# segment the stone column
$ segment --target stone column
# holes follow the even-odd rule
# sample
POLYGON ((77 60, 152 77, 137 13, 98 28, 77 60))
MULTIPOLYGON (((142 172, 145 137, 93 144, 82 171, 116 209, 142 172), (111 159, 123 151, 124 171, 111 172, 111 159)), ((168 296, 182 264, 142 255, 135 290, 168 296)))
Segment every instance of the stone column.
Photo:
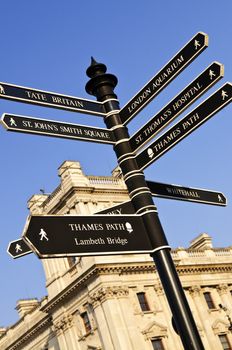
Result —
MULTIPOLYGON (((229 292, 228 285, 226 284, 221 284, 217 286, 217 290, 219 295, 221 299, 221 304, 224 306, 229 308, 229 307, 231 304, 231 295, 230 297, 229 292)), ((218 308, 218 305, 217 306, 218 308)))
MULTIPOLYGON (((194 306, 194 308, 196 311, 198 317, 197 317, 200 322, 200 325, 198 325, 202 328, 198 331, 200 331, 201 336, 204 335, 203 342, 204 340, 205 349, 213 349, 214 347, 214 345, 206 335, 208 334, 208 330, 207 332, 205 325, 205 320, 209 320, 209 316, 208 312, 207 314, 204 313, 204 309, 202 306, 202 300, 203 300, 201 296, 201 287, 198 285, 194 285, 189 288, 189 293, 192 298, 194 306)), ((212 329, 209 330, 212 331, 212 329)))
POLYGON ((74 320, 72 315, 64 314, 65 315, 61 318, 60 318, 53 323, 54 325, 54 330, 57 336, 57 339, 61 350, 81 350, 81 348, 78 341, 77 335, 75 329, 74 320))
POLYGON ((89 299, 89 303, 92 305, 94 311, 93 315, 98 329, 101 342, 103 346, 103 349, 108 350, 114 350, 113 341, 111 337, 109 326, 106 319, 104 311, 102 307, 102 299, 103 293, 102 295, 102 290, 98 290, 98 291, 92 294, 89 299))
MULTIPOLYGON (((116 286, 112 286, 110 287, 102 287, 92 294, 90 299, 93 306, 95 310, 96 322, 98 326, 99 331, 105 350, 113 350, 124 349, 131 350, 142 347, 135 344, 128 328, 133 326, 133 321, 130 315, 127 315, 125 318, 126 313, 130 314, 129 305, 126 301, 122 302, 121 298, 127 298, 129 292, 127 288, 116 286), (128 324, 129 321, 132 324, 128 324)), ((135 333, 132 331, 133 335, 135 333)))

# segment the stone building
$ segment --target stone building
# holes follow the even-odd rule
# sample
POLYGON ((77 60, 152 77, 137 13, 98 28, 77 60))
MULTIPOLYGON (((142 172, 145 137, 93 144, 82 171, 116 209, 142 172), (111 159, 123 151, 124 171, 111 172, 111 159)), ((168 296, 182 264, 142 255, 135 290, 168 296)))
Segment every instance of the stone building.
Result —
MULTIPOLYGON (((183 349, 180 339, 173 328, 171 314, 152 259, 148 254, 137 254, 123 255, 103 256, 57 258, 41 260, 44 268, 48 295, 41 299, 20 300, 17 305, 20 321, 8 328, 0 328, 0 350, 7 350, 149 350, 178 350, 183 349)), ((201 337, 206 350, 219 349, 232 349, 232 335, 230 310, 232 309, 232 247, 224 248, 213 248, 210 236, 204 233, 193 240, 188 249, 180 248, 171 251, 201 337)), ((91 214, 108 207, 128 200, 128 194, 123 180, 117 177, 85 176, 78 162, 66 161, 59 167, 60 184, 50 195, 42 194, 32 196, 28 202, 31 214, 58 214, 62 215, 91 214)))

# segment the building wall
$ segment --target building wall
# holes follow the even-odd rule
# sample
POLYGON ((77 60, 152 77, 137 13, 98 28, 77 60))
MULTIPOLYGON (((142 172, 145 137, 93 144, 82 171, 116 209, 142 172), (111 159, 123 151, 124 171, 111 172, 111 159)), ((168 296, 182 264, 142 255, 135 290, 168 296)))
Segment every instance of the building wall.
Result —
MULTIPOLYGON (((152 340, 161 340, 164 349, 178 350, 183 349, 180 339, 173 328, 171 314, 152 259, 148 254, 123 255, 115 256, 96 256, 92 257, 44 259, 42 261, 46 277, 47 296, 37 303, 23 301, 17 306, 21 316, 18 322, 7 330, 1 329, 0 349, 5 350, 46 350, 97 350, 153 350, 152 340), (146 310, 142 311, 138 298, 138 293, 146 298, 146 310)), ((172 250, 172 255, 182 282, 183 286, 206 350, 223 349, 218 335, 226 335, 228 340, 232 345, 232 337, 227 314, 232 308, 232 248, 214 249, 210 237, 206 234, 202 234, 193 241, 188 249, 181 248, 172 250), (212 297, 213 307, 209 308, 206 302, 204 293, 208 293, 212 297), (226 306, 228 311, 220 308, 219 304, 226 306)), ((85 176, 78 162, 65 161, 59 169, 60 185, 49 195, 34 195, 27 203, 32 214, 58 214, 62 215, 91 214, 108 207, 128 200, 127 190, 122 180, 114 177, 85 176)))

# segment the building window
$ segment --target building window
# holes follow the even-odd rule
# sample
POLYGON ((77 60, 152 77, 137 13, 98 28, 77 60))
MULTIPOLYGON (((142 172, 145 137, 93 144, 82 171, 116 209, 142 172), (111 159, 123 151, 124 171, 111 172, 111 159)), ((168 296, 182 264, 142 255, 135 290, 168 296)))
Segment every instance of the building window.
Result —
POLYGON ((162 339, 153 339, 152 341, 151 339, 152 345, 154 350, 164 350, 164 345, 163 347, 162 339))
POLYGON ((85 312, 81 314, 81 318, 82 318, 86 333, 89 333, 90 332, 92 328, 91 329, 91 325, 88 314, 89 313, 85 312))
POLYGON ((142 311, 149 311, 150 309, 149 304, 148 304, 146 296, 144 292, 139 292, 141 293, 137 293, 138 300, 142 311))
POLYGON ((221 343, 222 347, 223 350, 230 350, 232 349, 229 343, 227 336, 225 334, 223 335, 219 335, 219 339, 221 343))
POLYGON ((211 296, 211 293, 210 292, 206 292, 202 294, 204 294, 204 297, 209 309, 215 309, 215 306, 211 296))

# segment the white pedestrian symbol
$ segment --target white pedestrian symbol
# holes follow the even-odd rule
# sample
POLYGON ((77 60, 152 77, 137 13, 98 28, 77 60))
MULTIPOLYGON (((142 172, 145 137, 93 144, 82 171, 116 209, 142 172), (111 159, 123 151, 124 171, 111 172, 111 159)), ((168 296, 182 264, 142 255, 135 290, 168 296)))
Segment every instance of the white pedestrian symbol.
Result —
POLYGON ((152 149, 150 148, 149 147, 147 151, 149 158, 152 158, 154 155, 154 153, 152 149))
POLYGON ((222 197, 218 194, 218 198, 219 202, 223 202, 223 201, 222 197))
POLYGON ((10 120, 10 126, 17 126, 17 125, 14 119, 11 117, 10 120))
POLYGON ((125 223, 126 228, 129 233, 133 232, 133 230, 132 225, 128 222, 125 223))
POLYGON ((199 49, 197 48, 201 46, 198 40, 196 40, 195 39, 194 44, 196 50, 199 49))
POLYGON ((228 94, 225 92, 227 91, 222 90, 221 94, 222 98, 222 100, 226 100, 224 99, 228 97, 228 94))
POLYGON ((48 241, 50 239, 47 237, 47 233, 41 228, 40 232, 39 233, 41 242, 43 239, 44 239, 48 241))
POLYGON ((15 247, 16 254, 17 253, 20 251, 22 252, 22 250, 21 245, 17 243, 15 247))
POLYGON ((214 72, 215 71, 209 70, 210 81, 211 79, 212 81, 213 77, 215 77, 216 76, 214 72))
POLYGON ((5 93, 4 89, 2 85, 0 85, 0 94, 5 94, 5 93))

